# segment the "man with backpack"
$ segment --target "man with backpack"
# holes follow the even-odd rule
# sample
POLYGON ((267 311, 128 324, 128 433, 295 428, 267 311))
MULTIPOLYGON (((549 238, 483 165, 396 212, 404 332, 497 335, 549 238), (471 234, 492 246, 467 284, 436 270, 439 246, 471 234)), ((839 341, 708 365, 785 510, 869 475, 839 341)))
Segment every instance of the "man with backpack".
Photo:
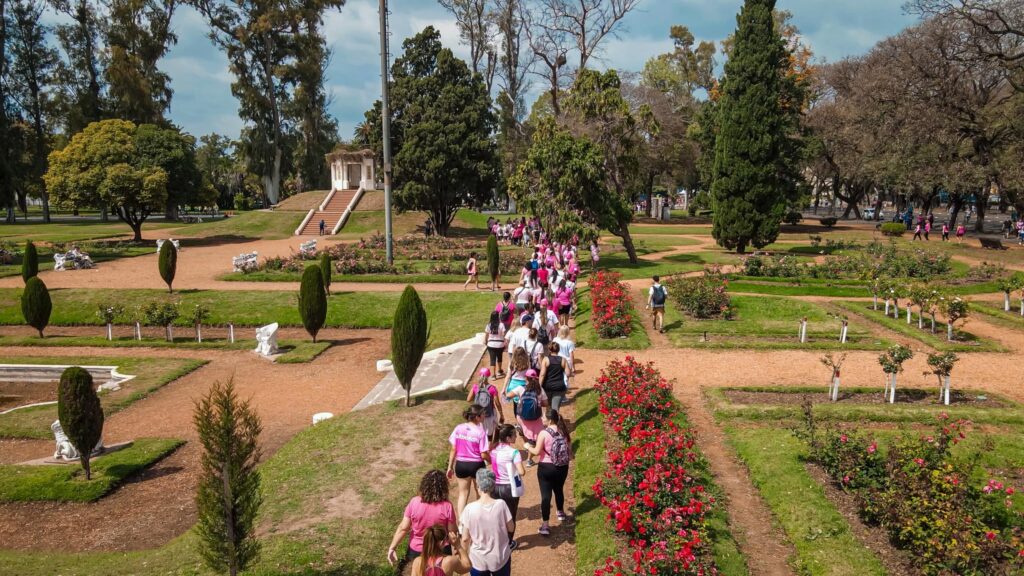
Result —
POLYGON ((649 291, 649 296, 647 305, 647 309, 652 310, 654 328, 664 334, 664 320, 665 306, 667 298, 667 289, 660 284, 660 277, 656 275, 652 277, 653 285, 649 291))

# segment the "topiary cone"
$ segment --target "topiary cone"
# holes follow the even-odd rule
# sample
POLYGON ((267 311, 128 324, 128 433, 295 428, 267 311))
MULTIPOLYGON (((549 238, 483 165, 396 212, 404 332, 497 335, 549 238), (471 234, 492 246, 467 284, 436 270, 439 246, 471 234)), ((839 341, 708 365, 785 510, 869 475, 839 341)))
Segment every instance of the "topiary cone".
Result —
POLYGON ((160 275, 168 287, 169 292, 172 292, 172 284, 176 273, 177 255, 177 250, 171 241, 167 240, 162 245, 160 249, 158 263, 160 275))
POLYGON ((21 297, 21 308, 26 324, 37 329, 41 339, 43 336, 43 331, 48 324, 52 310, 52 302, 45 283, 37 277, 31 277, 27 281, 21 297))
POLYGON ((325 322, 327 313, 327 299, 321 271, 319 265, 311 265, 306 268, 301 279, 299 298, 299 311, 304 326, 315 342, 318 331, 322 328, 325 322))
POLYGON ((58 415, 61 427, 74 447, 78 450, 82 466, 85 471, 87 481, 91 479, 90 458, 92 452, 101 438, 104 421, 104 416, 100 401, 93 386, 93 380, 89 372, 80 367, 69 367, 62 373, 58 389, 58 415))
POLYGON ((330 295, 330 289, 332 277, 332 262, 329 254, 326 251, 322 253, 319 264, 322 276, 323 283, 327 294, 330 295))
POLYGON ((26 243, 25 250, 22 262, 22 268, 21 272, 23 279, 26 284, 29 279, 38 275, 38 254, 34 243, 29 240, 26 243))
POLYGON ((500 253, 496 237, 493 233, 488 237, 487 246, 487 257, 488 271, 492 282, 497 282, 500 272, 500 253))
POLYGON ((425 310, 416 290, 411 286, 406 286, 396 308, 392 327, 391 340, 392 363, 396 376, 406 393, 406 406, 411 406, 411 385, 426 348, 428 337, 428 324, 425 310))

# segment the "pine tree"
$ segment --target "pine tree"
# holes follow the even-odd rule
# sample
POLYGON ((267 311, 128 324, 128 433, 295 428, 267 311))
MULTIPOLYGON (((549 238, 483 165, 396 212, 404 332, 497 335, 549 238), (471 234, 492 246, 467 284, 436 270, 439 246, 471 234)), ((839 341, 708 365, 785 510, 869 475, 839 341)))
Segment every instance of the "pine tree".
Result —
POLYGON ((173 292, 172 285, 176 273, 177 257, 177 250, 171 241, 167 239, 161 246, 159 253, 158 263, 159 271, 161 277, 167 285, 169 292, 173 292))
POLYGON ((30 241, 26 241, 25 250, 22 263, 22 270, 21 272, 24 282, 28 282, 29 278, 36 277, 38 274, 38 253, 34 243, 30 241))
POLYGON ((91 479, 90 457, 93 450, 101 439, 104 420, 104 414, 90 373, 81 367, 69 367, 61 375, 58 390, 58 415, 61 428, 80 455, 80 461, 86 475, 87 481, 91 479))
POLYGON ((403 292, 396 309, 392 327, 391 342, 392 362, 396 376, 406 393, 406 406, 411 406, 411 385, 426 348, 428 337, 428 321, 420 298, 413 286, 407 286, 403 292))
POLYGON ((37 329, 41 339, 43 336, 43 331, 48 324, 52 310, 52 302, 45 283, 37 277, 31 277, 26 283, 21 298, 21 307, 23 316, 27 324, 37 329))
POLYGON ((322 253, 319 264, 326 293, 330 296, 330 289, 332 278, 332 262, 329 253, 325 252, 322 253))
POLYGON ((725 68, 725 76, 719 108, 719 132, 716 139, 712 189, 714 208, 713 235, 721 246, 743 253, 749 245, 759 248, 769 244, 777 238, 787 198, 785 174, 787 170, 785 153, 788 148, 787 119, 783 106, 783 76, 788 52, 773 22, 774 0, 747 0, 738 16, 734 47, 725 68))
POLYGON ((255 520, 262 501, 260 490, 260 476, 257 466, 261 454, 258 444, 258 437, 262 429, 259 417, 247 402, 239 401, 232 384, 230 380, 225 386, 215 381, 207 395, 195 405, 193 420, 202 446, 201 475, 196 496, 198 515, 197 530, 200 554, 209 567, 221 573, 227 572, 233 576, 246 569, 259 554, 260 545, 255 536, 255 520))
POLYGON ((299 297, 299 311, 304 326, 315 342, 318 331, 322 328, 326 320, 327 308, 327 299, 322 274, 319 265, 310 265, 305 269, 301 281, 299 297))

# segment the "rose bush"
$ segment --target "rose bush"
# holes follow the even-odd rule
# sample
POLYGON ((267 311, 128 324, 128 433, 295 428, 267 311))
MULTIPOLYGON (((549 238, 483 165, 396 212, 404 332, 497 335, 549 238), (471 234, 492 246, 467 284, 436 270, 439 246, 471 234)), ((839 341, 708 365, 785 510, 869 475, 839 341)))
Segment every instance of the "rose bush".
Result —
POLYGON ((667 283, 677 308, 682 312, 694 318, 701 319, 717 318, 728 319, 732 317, 731 301, 727 292, 728 280, 715 270, 705 270, 705 274, 700 277, 673 277, 667 283))
POLYGON ((620 281, 621 274, 601 270, 589 281, 592 309, 591 322, 600 338, 614 338, 627 336, 632 332, 633 308, 627 287, 620 281))
POLYGON ((608 558, 604 567, 595 571, 595 576, 640 575, 716 575, 705 517, 715 501, 694 473, 701 458, 694 448, 695 440, 691 431, 680 427, 673 421, 678 411, 670 385, 651 364, 642 364, 627 356, 624 362, 612 361, 602 372, 597 384, 600 410, 609 429, 615 433, 618 448, 608 451, 606 473, 594 484, 594 492, 609 511, 609 518, 617 532, 627 540, 633 568, 626 568, 621 560, 608 558))

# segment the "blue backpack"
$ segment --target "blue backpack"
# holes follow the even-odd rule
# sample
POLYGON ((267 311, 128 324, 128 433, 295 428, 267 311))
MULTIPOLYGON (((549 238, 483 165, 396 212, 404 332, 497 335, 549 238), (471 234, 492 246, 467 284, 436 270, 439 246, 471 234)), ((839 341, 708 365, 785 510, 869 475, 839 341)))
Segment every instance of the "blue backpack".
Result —
POLYGON ((541 417, 541 404, 537 393, 533 391, 526 391, 521 396, 519 402, 519 416, 525 421, 534 421, 541 417))

